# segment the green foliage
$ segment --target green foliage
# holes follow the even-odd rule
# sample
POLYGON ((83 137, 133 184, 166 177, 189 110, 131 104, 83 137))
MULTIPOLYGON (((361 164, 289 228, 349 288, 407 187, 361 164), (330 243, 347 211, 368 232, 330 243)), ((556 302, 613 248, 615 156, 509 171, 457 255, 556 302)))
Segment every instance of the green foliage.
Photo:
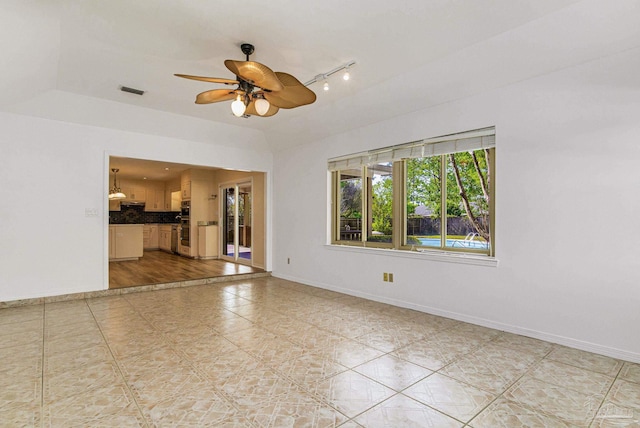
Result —
POLYGON ((421 245, 421 243, 418 238, 417 238, 414 236, 407 236, 407 245, 421 245))
POLYGON ((436 156, 434 157, 412 159, 406 160, 407 172, 407 202, 408 214, 413 214, 417 206, 423 205, 431 209, 434 217, 440 217, 441 197, 440 185, 441 181, 440 166, 440 157, 436 156))
POLYGON ((340 181, 341 195, 341 203, 340 210, 341 217, 348 218, 361 218, 362 216, 361 210, 362 204, 362 180, 359 176, 358 178, 345 179, 340 181))
MULTIPOLYGON (((368 242, 381 242, 388 243, 392 242, 392 236, 390 235, 374 235, 372 236, 368 236, 367 239, 368 242)), ((419 239, 414 236, 407 236, 407 245, 419 245, 421 244, 419 240, 419 239)))
POLYGON ((393 187, 393 181, 391 176, 383 176, 373 181, 372 190, 372 230, 380 232, 386 235, 391 235, 392 229, 393 187))
POLYGON ((392 242, 392 236, 389 234, 385 235, 372 235, 367 237, 367 241, 370 242, 379 242, 388 243, 392 242))
MULTIPOLYGON (((460 175, 462 186, 469 200, 470 207, 473 215, 477 217, 488 214, 489 209, 488 205, 488 201, 485 197, 482 188, 481 177, 478 173, 474 164, 472 154, 468 152, 460 152, 454 154, 455 159, 460 175)), ((452 162, 447 157, 447 185, 448 201, 454 201, 460 212, 457 216, 466 215, 462 204, 462 200, 459 188, 455 178, 452 162)), ((475 153, 480 169, 485 178, 487 175, 487 171, 486 158, 483 150, 476 150, 475 153)))
POLYGON ((406 210, 408 217, 412 217, 414 215, 415 211, 418 206, 419 205, 415 203, 410 201, 407 201, 407 206, 406 210))
MULTIPOLYGON (((407 200, 408 214, 413 213, 418 205, 423 205, 431 209, 434 217, 438 218, 442 216, 441 179, 441 161, 445 161, 447 201, 446 206, 446 216, 462 216, 466 215, 460 191, 457 184, 452 164, 448 156, 434 156, 426 158, 411 159, 407 160, 407 200)), ((488 202, 484 195, 481 185, 481 179, 474 165, 472 155, 467 152, 459 152, 454 155, 460 174, 461 181, 468 198, 472 212, 476 216, 488 214, 488 202)), ((476 150, 475 154, 482 173, 487 176, 487 165, 484 150, 476 150)))

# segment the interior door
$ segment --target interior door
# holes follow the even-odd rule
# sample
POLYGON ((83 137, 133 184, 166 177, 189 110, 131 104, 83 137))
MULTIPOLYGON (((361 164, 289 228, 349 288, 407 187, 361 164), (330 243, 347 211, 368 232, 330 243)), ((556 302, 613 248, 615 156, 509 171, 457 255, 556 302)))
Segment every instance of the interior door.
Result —
POLYGON ((249 181, 248 183, 236 183, 222 187, 220 192, 223 196, 222 202, 223 206, 222 228, 224 235, 222 239, 222 258, 236 262, 252 264, 252 186, 249 181))

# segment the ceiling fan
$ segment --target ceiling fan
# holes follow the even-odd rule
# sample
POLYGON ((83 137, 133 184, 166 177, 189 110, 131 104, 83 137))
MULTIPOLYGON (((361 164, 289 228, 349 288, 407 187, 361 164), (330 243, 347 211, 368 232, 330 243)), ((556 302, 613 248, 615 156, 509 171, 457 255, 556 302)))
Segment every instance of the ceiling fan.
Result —
POLYGON ((229 85, 239 85, 234 89, 216 89, 203 92, 197 95, 195 103, 204 104, 234 100, 231 106, 233 114, 238 117, 255 115, 266 117, 275 115, 280 108, 289 109, 313 103, 316 99, 316 94, 291 75, 283 72, 275 72, 263 64, 249 60, 249 56, 255 51, 252 44, 245 43, 241 45, 241 50, 246 56, 246 61, 225 60, 224 65, 236 75, 236 80, 231 79, 174 74, 178 77, 208 82, 229 85))

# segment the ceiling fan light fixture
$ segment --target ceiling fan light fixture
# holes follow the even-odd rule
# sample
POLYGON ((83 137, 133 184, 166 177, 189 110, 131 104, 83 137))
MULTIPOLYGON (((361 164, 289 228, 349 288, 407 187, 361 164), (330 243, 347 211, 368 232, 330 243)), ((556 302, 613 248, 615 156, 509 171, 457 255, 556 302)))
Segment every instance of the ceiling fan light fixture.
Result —
POLYGON ((251 60, 249 56, 254 52, 254 46, 248 43, 243 43, 240 48, 246 56, 246 61, 239 61, 228 59, 223 62, 226 68, 234 74, 236 79, 231 79, 180 74, 175 74, 175 76, 188 79, 228 85, 238 85, 235 90, 225 89, 214 89, 202 92, 196 96, 195 104, 206 104, 232 100, 231 107, 234 116, 247 118, 251 116, 271 117, 281 109, 289 109, 311 104, 316 101, 316 94, 290 74, 282 72, 275 72, 265 65, 251 60))
POLYGON ((257 98, 255 101, 255 108, 257 113, 261 116, 265 115, 269 110, 270 106, 270 102, 263 98, 257 98))
POLYGON ((233 114, 237 117, 242 117, 244 114, 246 110, 246 106, 244 101, 242 95, 238 94, 236 100, 232 102, 231 107, 233 114))

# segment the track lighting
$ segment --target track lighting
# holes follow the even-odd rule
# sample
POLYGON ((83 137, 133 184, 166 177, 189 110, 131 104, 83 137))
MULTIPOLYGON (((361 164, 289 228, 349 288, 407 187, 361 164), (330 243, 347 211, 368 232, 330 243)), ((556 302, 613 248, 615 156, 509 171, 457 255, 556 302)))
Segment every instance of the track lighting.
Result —
POLYGON ((328 77, 343 70, 344 69, 343 80, 348 81, 350 78, 350 68, 356 64, 354 60, 335 68, 326 73, 316 75, 314 78, 303 84, 307 86, 320 81, 324 81, 323 85, 323 89, 328 92, 329 88, 329 84, 327 80, 328 77))

